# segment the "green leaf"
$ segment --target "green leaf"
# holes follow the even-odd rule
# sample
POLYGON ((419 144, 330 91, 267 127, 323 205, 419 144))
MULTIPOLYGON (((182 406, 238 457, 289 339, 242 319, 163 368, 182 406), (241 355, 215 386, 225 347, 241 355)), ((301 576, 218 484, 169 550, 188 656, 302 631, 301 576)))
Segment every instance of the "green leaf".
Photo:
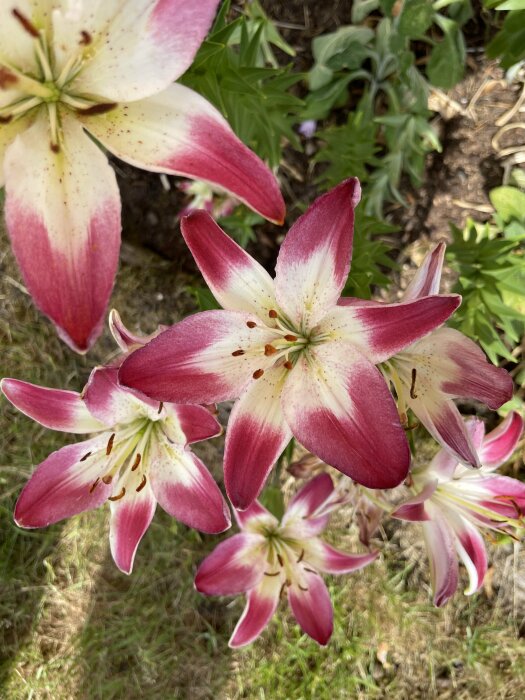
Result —
POLYGON ((525 222, 525 193, 516 188, 508 186, 502 186, 494 189, 489 193, 490 200, 494 207, 505 223, 509 222, 513 218, 518 219, 518 221, 525 222))
POLYGON ((427 74, 430 81, 434 86, 447 90, 452 88, 462 79, 464 72, 464 56, 459 44, 463 41, 462 36, 458 30, 445 34, 443 40, 435 45, 432 51, 427 67, 427 74))
POLYGON ((335 32, 315 38, 312 43, 312 52, 315 60, 315 64, 309 75, 309 82, 310 90, 315 91, 325 86, 331 81, 333 74, 333 70, 328 67, 328 62, 338 54, 345 52, 353 45, 364 45, 369 43, 374 37, 374 32, 370 29, 366 27, 356 27, 352 25, 341 27, 335 32))
POLYGON ((398 20, 398 29, 400 34, 409 38, 417 38, 425 34, 432 24, 435 13, 432 3, 427 0, 406 0, 403 4, 403 8, 398 20))
POLYGON ((209 289, 202 286, 188 286, 187 291, 194 296, 196 302, 200 310, 204 311, 220 309, 222 307, 217 302, 209 289))
POLYGON ((501 4, 496 6, 495 9, 499 11, 510 10, 508 11, 519 10, 525 10, 525 0, 507 0, 501 4))
POLYGON ((263 506, 269 510, 271 514, 275 516, 280 521, 284 515, 285 509, 284 500, 282 492, 279 488, 270 486, 264 489, 259 499, 263 506))

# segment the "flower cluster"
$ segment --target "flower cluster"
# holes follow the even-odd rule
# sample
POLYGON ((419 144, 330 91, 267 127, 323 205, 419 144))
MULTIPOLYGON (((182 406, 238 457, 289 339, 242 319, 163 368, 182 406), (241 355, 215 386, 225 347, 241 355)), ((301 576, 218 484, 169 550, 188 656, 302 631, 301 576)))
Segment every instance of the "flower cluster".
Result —
POLYGON ((523 432, 523 418, 513 411, 487 436, 481 419, 463 420, 454 400, 477 400, 496 410, 512 397, 513 383, 506 370, 491 365, 473 340, 444 325, 462 301, 458 295, 439 293, 445 245, 432 249, 405 291, 392 303, 341 297, 351 267, 355 213, 361 195, 359 181, 352 177, 317 199, 293 225, 280 247, 274 278, 213 220, 227 211, 213 206, 213 192, 222 192, 227 207, 243 202, 272 221, 283 222, 285 206, 273 173, 235 136, 220 114, 198 94, 174 82, 187 69, 211 25, 219 0, 132 0, 59 3, 52 0, 15 0, 0 6, 0 148, 8 230, 24 279, 37 304, 55 323, 62 338, 76 351, 87 351, 100 332, 116 270, 120 235, 120 201, 114 173, 94 139, 118 158, 153 172, 178 174, 198 181, 180 186, 195 197, 181 221, 182 235, 221 309, 196 313, 145 338, 131 333, 113 310, 108 324, 121 353, 109 365, 94 368, 81 393, 37 386, 18 379, 2 379, 1 391, 16 408, 49 429, 91 436, 54 452, 38 466, 17 500, 14 516, 19 527, 38 528, 110 502, 110 548, 118 569, 131 574, 137 548, 152 520, 157 503, 180 522, 206 533, 219 534, 231 526, 230 508, 214 478, 189 445, 222 434, 214 404, 233 400, 225 438, 224 483, 240 532, 221 542, 196 570, 196 590, 208 595, 246 595, 246 606, 229 642, 233 648, 249 644, 264 630, 285 594, 300 628, 320 644, 327 644, 334 626, 331 599, 321 574, 348 574, 373 562, 379 552, 345 554, 320 539, 332 512, 351 504, 361 542, 368 548, 384 514, 421 524, 429 555, 435 605, 444 605, 459 587, 459 557, 469 573, 468 595, 480 589, 488 568, 482 531, 518 537, 524 527, 525 483, 493 472, 511 457, 523 432), (314 459, 319 472, 292 497, 281 520, 258 501, 272 468, 294 438, 308 453, 289 470, 302 478, 314 459), (407 435, 417 419, 442 448, 428 465, 413 464, 407 435), (376 493, 396 488, 387 502, 376 493), (328 466, 342 473, 335 485, 328 466))

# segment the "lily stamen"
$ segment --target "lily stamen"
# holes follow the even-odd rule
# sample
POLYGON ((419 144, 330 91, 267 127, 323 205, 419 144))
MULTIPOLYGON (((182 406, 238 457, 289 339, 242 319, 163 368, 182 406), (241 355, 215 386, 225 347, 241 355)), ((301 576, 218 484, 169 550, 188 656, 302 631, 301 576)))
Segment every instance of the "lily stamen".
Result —
POLYGON ((40 34, 38 30, 27 17, 23 14, 16 8, 12 8, 12 14, 18 21, 26 32, 34 38, 39 38, 40 34))
POLYGON ((108 441, 106 448, 106 455, 108 456, 110 455, 113 448, 114 441, 115 437, 115 433, 112 433, 108 441))
POLYGON ((415 386, 416 382, 417 372, 416 368, 412 368, 411 373, 411 379, 410 396, 413 400, 417 399, 418 396, 415 392, 415 386))
POLYGON ((126 491, 125 487, 122 487, 122 489, 120 493, 118 495, 114 496, 111 496, 107 499, 114 502, 119 500, 123 498, 125 496, 126 492, 126 491))
POLYGON ((141 491, 146 485, 147 481, 147 478, 145 474, 144 474, 142 478, 142 480, 138 487, 135 489, 137 493, 141 491))

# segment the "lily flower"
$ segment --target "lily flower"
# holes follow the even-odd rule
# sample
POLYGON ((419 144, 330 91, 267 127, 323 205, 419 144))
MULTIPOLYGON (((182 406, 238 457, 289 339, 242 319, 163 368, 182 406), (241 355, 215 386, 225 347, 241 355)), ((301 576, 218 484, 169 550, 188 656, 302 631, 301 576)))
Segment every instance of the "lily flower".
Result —
POLYGON ((404 520, 421 522, 430 564, 435 606, 443 606, 457 590, 459 576, 458 556, 468 571, 469 585, 465 593, 471 595, 481 588, 487 569, 487 552, 480 530, 496 531, 515 537, 515 533, 524 529, 525 499, 525 483, 512 478, 493 474, 494 470, 510 458, 523 432, 523 419, 515 412, 511 412, 499 426, 486 436, 483 421, 472 418, 465 423, 473 445, 478 451, 482 467, 477 470, 469 469, 458 463, 456 457, 443 448, 426 467, 411 473, 415 495, 395 510, 392 516, 404 520))
MULTIPOLYGON (((495 410, 512 398, 513 382, 507 370, 491 365, 477 344, 460 332, 451 328, 439 328, 393 356, 383 366, 384 371, 396 390, 400 413, 406 421, 406 412, 409 407, 436 440, 455 455, 458 461, 474 467, 480 467, 477 453, 464 422, 454 402, 456 398, 475 399, 495 410)), ((441 243, 429 253, 402 297, 403 302, 415 300, 424 296, 438 294, 445 248, 445 244, 441 243)))
POLYGON ((292 435, 310 452, 360 483, 373 488, 390 488, 403 481, 409 468, 410 452, 391 394, 375 365, 385 360, 442 324, 459 305, 459 296, 436 296, 373 308, 346 308, 336 305, 350 268, 353 237, 354 209, 360 198, 359 182, 350 178, 317 200, 291 228, 279 251, 275 279, 219 228, 206 212, 196 212, 183 220, 181 230, 211 291, 224 309, 198 313, 173 326, 124 361, 119 376, 121 382, 161 401, 208 403, 240 398, 233 407, 226 438, 224 469, 226 487, 230 500, 237 509, 246 509, 259 494, 270 470, 292 435))
POLYGON ((320 573, 341 574, 353 572, 372 562, 378 553, 348 554, 331 547, 319 537, 328 523, 331 512, 342 504, 329 474, 323 473, 307 483, 293 498, 280 522, 256 500, 246 511, 235 513, 241 532, 222 542, 199 566, 195 579, 195 588, 206 595, 235 595, 246 592, 247 604, 229 642, 230 647, 241 647, 254 641, 268 624, 276 610, 281 596, 285 590, 293 614, 303 631, 320 644, 326 645, 333 631, 333 612, 329 593, 320 573))
MULTIPOLYGON (((47 388, 14 379, 3 379, 0 386, 7 399, 23 413, 50 429, 77 434, 95 433, 94 437, 62 448, 54 452, 38 466, 18 498, 14 515, 17 525, 27 528, 42 527, 110 502, 110 546, 115 563, 122 572, 131 573, 136 550, 153 517, 157 502, 168 513, 186 525, 208 533, 220 533, 231 525, 229 510, 219 489, 206 467, 189 449, 190 444, 220 435, 221 427, 210 411, 201 406, 159 403, 119 386, 117 382, 118 366, 94 369, 83 393, 47 388)), ((132 345, 134 336, 127 331, 116 314, 122 335, 132 345)))
POLYGON ((60 337, 79 353, 87 351, 100 334, 118 263, 121 222, 121 205, 115 174, 95 140, 116 157, 145 170, 206 180, 227 190, 268 219, 280 222, 284 219, 284 202, 272 172, 236 137, 220 113, 201 96, 174 81, 187 70, 209 29, 220 0, 124 0, 117 2, 94 0, 59 2, 55 0, 2 0, 0 7, 0 187, 5 184, 7 229, 25 282, 38 307, 56 324, 60 337))
POLYGON ((178 183, 177 187, 192 198, 179 212, 178 216, 179 220, 197 210, 202 209, 210 213, 215 219, 230 216, 240 203, 236 198, 229 195, 224 191, 212 186, 204 181, 195 181, 185 180, 178 183))

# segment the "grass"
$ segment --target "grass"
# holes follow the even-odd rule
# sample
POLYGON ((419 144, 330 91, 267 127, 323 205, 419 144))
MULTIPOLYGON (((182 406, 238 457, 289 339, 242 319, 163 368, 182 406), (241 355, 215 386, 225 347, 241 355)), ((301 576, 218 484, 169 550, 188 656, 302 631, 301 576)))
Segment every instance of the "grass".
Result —
MULTIPOLYGON (((493 588, 467 599, 460 594, 443 611, 430 604, 426 562, 412 526, 394 527, 384 537, 381 560, 358 574, 329 581, 335 608, 335 633, 328 647, 322 649, 301 633, 283 606, 261 639, 248 649, 232 652, 226 645, 244 602, 201 597, 193 590, 192 579, 196 565, 218 540, 182 527, 159 510, 140 547, 132 577, 119 573, 109 557, 106 509, 82 515, 43 530, 21 531, 11 521, 15 498, 33 469, 48 453, 74 438, 42 429, 2 401, 0 477, 0 697, 15 700, 207 699, 251 698, 255 700, 363 698, 473 698, 490 699, 523 697, 525 686, 525 652, 516 630, 524 613, 522 600, 512 610, 513 590, 512 561, 506 549, 497 552, 493 588)), ((5 238, 2 234, 0 331, 2 335, 2 374, 53 386, 81 389, 92 366, 109 358, 114 348, 107 332, 86 358, 76 356, 58 341, 49 323, 36 312, 22 287, 5 238)), ((187 310, 189 302, 182 289, 186 281, 177 271, 144 253, 139 264, 122 264, 113 302, 133 330, 151 331, 159 322, 170 323, 187 310)), ((355 535, 335 527, 333 540, 355 549, 355 535)), ((220 451, 218 446, 207 447, 206 458, 219 475, 220 451)))

